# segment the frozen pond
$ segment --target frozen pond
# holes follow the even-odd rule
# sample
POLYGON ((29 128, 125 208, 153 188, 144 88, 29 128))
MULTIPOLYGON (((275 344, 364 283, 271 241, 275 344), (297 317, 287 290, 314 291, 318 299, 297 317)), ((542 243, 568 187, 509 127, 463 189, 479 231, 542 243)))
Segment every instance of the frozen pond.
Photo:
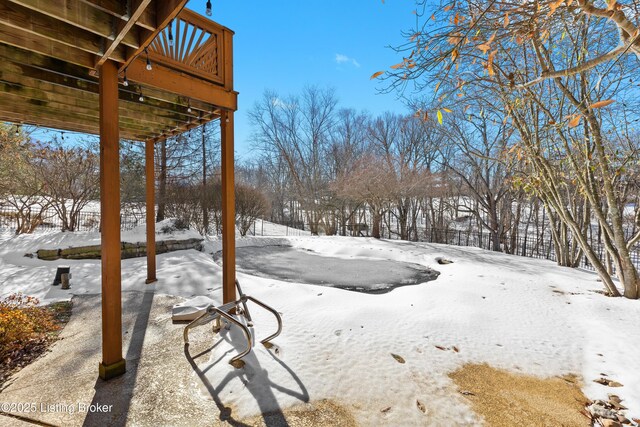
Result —
MULTIPOLYGON (((394 261, 362 258, 347 259, 320 255, 311 251, 282 246, 266 246, 264 247, 242 247, 236 249, 237 267, 240 271, 258 276, 299 283, 305 283, 335 287, 348 290, 370 293, 386 293, 399 286, 413 285, 437 279, 439 272, 418 264, 394 261)), ((220 263, 220 254, 216 257, 220 263)))

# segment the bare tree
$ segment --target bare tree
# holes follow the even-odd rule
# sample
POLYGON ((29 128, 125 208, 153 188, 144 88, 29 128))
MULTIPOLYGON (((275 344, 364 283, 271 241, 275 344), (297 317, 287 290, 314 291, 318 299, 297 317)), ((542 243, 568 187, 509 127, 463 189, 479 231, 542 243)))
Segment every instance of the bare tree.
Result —
POLYGON ((369 129, 370 146, 372 153, 382 160, 387 176, 391 180, 386 187, 392 191, 388 212, 394 217, 397 224, 397 233, 400 239, 407 240, 411 237, 417 240, 416 222, 420 207, 419 201, 427 192, 426 187, 430 181, 429 167, 430 157, 425 155, 431 140, 428 134, 428 130, 418 118, 409 116, 402 116, 390 113, 386 113, 371 122, 369 129))
POLYGON ((165 217, 167 194, 167 178, 168 162, 167 147, 168 141, 164 139, 160 142, 159 163, 159 178, 157 204, 158 204, 156 216, 156 222, 164 221, 165 217))
POLYGON ((392 199, 395 188, 393 176, 389 170, 384 159, 369 153, 362 156, 355 164, 350 174, 344 176, 334 184, 339 197, 348 198, 359 202, 365 204, 369 212, 371 224, 371 236, 375 238, 381 238, 381 225, 383 216, 387 211, 389 204, 392 199))
POLYGON ((518 211, 515 205, 518 199, 518 190, 514 190, 511 180, 518 163, 514 156, 504 156, 510 145, 512 130, 506 123, 504 115, 499 109, 481 105, 452 115, 443 126, 438 126, 432 121, 434 128, 441 136, 439 148, 447 149, 447 154, 440 157, 444 166, 456 176, 468 197, 462 199, 462 204, 466 213, 471 214, 482 228, 487 229, 491 236, 492 250, 513 252, 508 237, 509 233, 516 236, 518 224, 515 220, 514 208, 518 211))
POLYGON ((260 148, 274 157, 281 157, 287 165, 297 200, 300 204, 313 235, 319 233, 319 226, 325 215, 328 188, 327 153, 330 141, 330 137, 335 120, 335 113, 337 101, 333 90, 324 90, 314 87, 306 87, 301 96, 279 97, 275 92, 265 92, 262 99, 253 108, 250 113, 251 122, 257 129, 253 140, 260 148))
POLYGON ((269 210, 267 199, 258 189, 242 184, 238 184, 235 188, 236 224, 241 235, 245 237, 257 218, 264 217, 269 210))
POLYGON ((144 145, 137 142, 122 141, 120 149, 120 177, 121 211, 123 215, 131 216, 138 220, 143 220, 146 207, 146 195, 145 180, 140 178, 145 176, 145 166, 144 145))
MULTIPOLYGON (((336 124, 333 130, 328 155, 328 162, 329 176, 332 183, 344 181, 345 177, 353 172, 357 161, 367 150, 369 115, 362 113, 358 113, 352 109, 341 109, 337 115, 336 124)), ((354 224, 358 224, 357 214, 364 203, 351 197, 344 197, 344 192, 340 195, 335 191, 337 187, 333 183, 330 187, 333 203, 331 211, 336 212, 334 216, 337 220, 341 235, 346 235, 348 224, 350 224, 351 233, 357 235, 357 228, 354 224)), ((325 229, 329 228, 325 223, 325 229)))
POLYGON ((0 123, 0 193, 1 199, 0 206, 5 205, 15 209, 14 216, 16 224, 15 234, 31 233, 48 218, 48 210, 50 206, 50 201, 42 196, 45 183, 37 173, 40 160, 34 155, 36 151, 34 146, 21 130, 15 133, 16 128, 0 123))
POLYGON ((57 213, 62 223, 62 231, 75 231, 79 225, 79 215, 89 202, 98 198, 99 190, 99 156, 89 148, 75 147, 64 147, 56 140, 50 144, 46 145, 37 151, 39 159, 38 166, 36 170, 39 177, 44 184, 42 195, 49 200, 50 204, 57 213))
POLYGON ((599 275, 611 295, 619 295, 611 274, 592 245, 580 219, 586 213, 599 224, 606 253, 628 298, 638 298, 640 285, 637 268, 630 258, 630 250, 640 237, 625 235, 622 194, 619 183, 624 175, 624 166, 631 163, 627 153, 616 152, 607 135, 609 125, 603 121, 602 108, 630 94, 626 80, 638 59, 622 53, 634 52, 637 46, 637 8, 609 2, 610 10, 601 9, 589 0, 573 4, 554 1, 518 2, 499 4, 489 1, 477 3, 449 1, 435 11, 434 21, 427 14, 418 19, 419 24, 399 51, 406 52, 405 59, 390 72, 391 88, 408 88, 411 81, 418 90, 427 88, 430 78, 439 81, 436 98, 438 122, 443 122, 443 112, 462 107, 468 100, 468 88, 482 89, 485 105, 500 101, 507 116, 507 121, 518 133, 522 150, 520 160, 527 163, 533 176, 527 183, 565 225, 599 275), (588 203, 588 210, 569 209, 567 202, 567 183, 577 186, 588 203), (608 19, 591 19, 594 14, 608 19))
POLYGON ((209 231, 209 213, 211 207, 208 203, 208 182, 215 174, 218 167, 219 159, 220 135, 218 126, 205 125, 161 142, 160 149, 156 151, 156 162, 158 166, 158 211, 155 219, 160 222, 171 211, 175 212, 176 208, 168 206, 173 203, 172 197, 177 196, 175 203, 182 204, 185 198, 174 193, 175 188, 189 187, 198 183, 200 199, 197 203, 201 211, 197 216, 199 222, 197 228, 205 233, 209 231))
POLYGON ((165 207, 167 217, 176 219, 181 223, 193 228, 204 234, 202 218, 201 199, 201 190, 200 185, 186 182, 173 182, 167 184, 166 191, 166 203, 165 207))

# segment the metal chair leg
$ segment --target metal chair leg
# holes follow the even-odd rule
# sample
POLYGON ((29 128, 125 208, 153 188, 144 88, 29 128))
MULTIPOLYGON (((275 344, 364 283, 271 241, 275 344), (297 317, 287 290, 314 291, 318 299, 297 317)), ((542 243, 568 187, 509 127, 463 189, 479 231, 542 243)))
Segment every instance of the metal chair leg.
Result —
POLYGON ((247 305, 246 302, 244 293, 243 293, 238 280, 236 278, 235 282, 236 288, 237 286, 238 293, 240 297, 240 301, 242 301, 243 308, 245 316, 247 319, 248 326, 251 327, 253 326, 253 322, 247 305))
POLYGON ((241 299, 249 300, 269 311, 275 316, 277 321, 278 327, 277 331, 275 333, 260 341, 263 344, 265 344, 276 337, 281 333, 282 329, 282 320, 280 314, 276 310, 260 301, 250 296, 245 296, 241 299))
POLYGON ((212 328, 212 332, 215 334, 219 333, 222 328, 221 316, 217 316, 217 317, 212 328))
POLYGON ((252 345, 250 333, 247 327, 230 315, 225 312, 220 310, 217 308, 211 308, 214 310, 222 317, 223 317, 240 328, 244 334, 247 341, 247 348, 239 354, 232 358, 229 363, 235 367, 240 359, 248 354, 252 350, 252 345))

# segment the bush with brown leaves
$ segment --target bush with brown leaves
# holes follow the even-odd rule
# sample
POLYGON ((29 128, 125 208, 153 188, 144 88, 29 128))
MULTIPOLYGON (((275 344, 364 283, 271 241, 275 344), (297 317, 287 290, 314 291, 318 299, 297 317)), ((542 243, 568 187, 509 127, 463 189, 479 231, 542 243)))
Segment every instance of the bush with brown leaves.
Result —
POLYGON ((0 300, 0 364, 11 363, 12 359, 21 358, 33 349, 41 347, 52 338, 52 332, 57 331, 60 327, 56 321, 55 315, 49 308, 40 306, 37 298, 17 293, 4 298, 0 300))

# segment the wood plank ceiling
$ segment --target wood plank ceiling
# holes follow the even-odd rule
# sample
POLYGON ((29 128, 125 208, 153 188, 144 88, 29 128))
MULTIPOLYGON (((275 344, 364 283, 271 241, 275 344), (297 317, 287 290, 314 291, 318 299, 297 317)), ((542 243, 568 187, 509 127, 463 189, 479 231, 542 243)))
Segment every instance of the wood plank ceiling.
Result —
POLYGON ((0 120, 94 134, 99 134, 98 85, 96 69, 108 59, 117 62, 120 73, 119 97, 120 135, 125 139, 146 141, 162 139, 219 117, 221 109, 233 111, 237 110, 237 93, 233 90, 232 67, 232 31, 185 8, 186 0, 0 0, 0 120), (153 69, 147 71, 147 57, 153 69))

